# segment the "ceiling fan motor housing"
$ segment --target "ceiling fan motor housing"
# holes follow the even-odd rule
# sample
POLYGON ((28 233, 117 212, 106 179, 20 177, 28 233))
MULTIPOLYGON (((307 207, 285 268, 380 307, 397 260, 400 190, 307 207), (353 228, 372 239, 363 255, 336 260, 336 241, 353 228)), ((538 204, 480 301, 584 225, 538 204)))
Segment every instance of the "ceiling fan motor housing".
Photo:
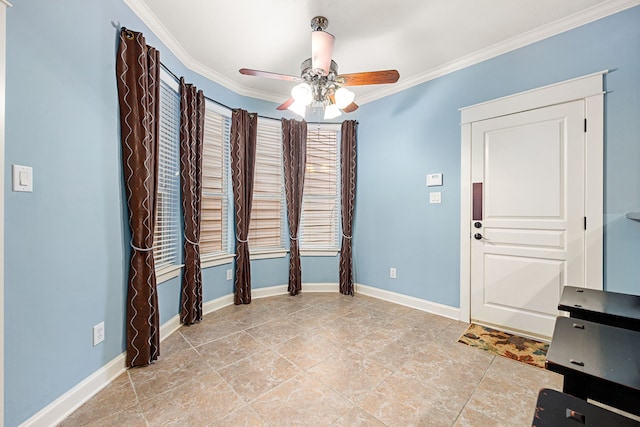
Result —
POLYGON ((312 59, 309 58, 301 63, 301 77, 312 87, 314 102, 325 104, 329 102, 329 98, 334 95, 335 92, 343 83, 342 79, 338 77, 338 65, 332 59, 329 72, 327 75, 323 75, 322 70, 317 70, 312 67, 312 59))

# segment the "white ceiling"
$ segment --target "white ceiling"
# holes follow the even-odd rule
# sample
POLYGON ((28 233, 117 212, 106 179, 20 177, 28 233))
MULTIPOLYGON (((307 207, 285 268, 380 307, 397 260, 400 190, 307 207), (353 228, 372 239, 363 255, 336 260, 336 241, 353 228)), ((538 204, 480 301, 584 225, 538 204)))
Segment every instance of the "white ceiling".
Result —
POLYGON ((355 87, 357 103, 362 104, 567 30, 639 4, 639 0, 299 0, 124 0, 132 9, 187 67, 238 93, 279 103, 287 99, 293 83, 240 75, 237 70, 242 67, 293 75, 300 75, 300 63, 310 56, 311 42, 310 20, 318 14, 329 19, 328 31, 336 37, 333 59, 337 62, 341 73, 396 69, 400 72, 400 81, 393 85, 355 87))

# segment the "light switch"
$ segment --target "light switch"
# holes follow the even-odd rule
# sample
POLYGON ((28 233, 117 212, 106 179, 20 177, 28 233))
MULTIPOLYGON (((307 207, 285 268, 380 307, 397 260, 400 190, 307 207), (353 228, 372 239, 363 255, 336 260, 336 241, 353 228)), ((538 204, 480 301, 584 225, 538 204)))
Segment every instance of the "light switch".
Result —
POLYGON ((13 184, 12 187, 13 191, 20 192, 33 192, 33 174, 32 167, 16 165, 12 165, 13 184))
POLYGON ((441 193, 439 192, 431 192, 430 195, 430 204, 437 204, 441 203, 441 193))
POLYGON ((19 185, 22 186, 27 186, 29 182, 28 175, 29 174, 25 171, 19 171, 19 185))

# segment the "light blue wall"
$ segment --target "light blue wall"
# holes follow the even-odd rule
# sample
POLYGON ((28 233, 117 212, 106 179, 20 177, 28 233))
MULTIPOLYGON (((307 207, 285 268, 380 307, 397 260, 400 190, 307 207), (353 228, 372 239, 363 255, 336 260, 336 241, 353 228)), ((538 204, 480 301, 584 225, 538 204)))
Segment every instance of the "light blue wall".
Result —
MULTIPOLYGON (((121 1, 66 0, 63 4, 40 0, 15 2, 7 12, 7 67, 5 195, 6 237, 5 280, 5 426, 18 425, 125 350, 124 324, 128 249, 128 228, 122 179, 117 92, 115 77, 115 55, 117 47, 117 25, 123 25, 144 33, 148 43, 160 49, 162 62, 200 87, 210 97, 230 106, 239 106, 263 113, 273 111, 275 104, 244 98, 188 71, 121 1), (32 166, 34 170, 34 193, 11 193, 11 163, 32 166), (105 321, 105 343, 92 347, 92 325, 105 321)), ((180 280, 176 278, 159 285, 160 316, 163 323, 175 316, 179 310, 180 280)), ((232 284, 226 280, 226 265, 204 271, 205 297, 210 299, 231 293, 232 284)))
POLYGON ((636 259, 640 251, 640 223, 623 218, 626 211, 640 209, 640 6, 420 85, 361 107, 355 114, 359 121, 358 176, 354 247, 358 282, 372 286, 452 306, 459 307, 460 141, 459 108, 526 90, 607 69, 613 70, 604 78, 607 92, 605 104, 605 289, 640 294, 640 264, 636 259), (444 186, 430 191, 442 191, 442 204, 429 204, 425 176, 430 173, 444 173, 444 186), (389 267, 397 267, 397 279, 389 279, 389 267))
MULTIPOLYGON (((101 1, 65 0, 63 5, 45 0, 16 1, 7 13, 7 67, 5 195, 5 426, 12 427, 20 424, 125 350, 124 326, 128 249, 128 228, 123 194, 115 65, 118 24, 144 33, 148 43, 160 49, 162 62, 219 102, 274 117, 274 103, 244 98, 186 69, 120 0, 101 1), (34 193, 11 193, 11 163, 34 167, 34 193), (91 342, 91 326, 104 320, 107 340, 94 348, 91 342)), ((459 230, 459 107, 607 68, 617 69, 607 76, 606 163, 606 277, 608 289, 638 293, 639 266, 630 258, 640 250, 640 224, 621 218, 626 211, 640 208, 639 181, 640 49, 640 7, 361 107, 353 118, 359 119, 358 197, 354 249, 356 282, 454 306, 458 306, 459 230), (428 205, 425 173, 444 173, 443 204, 428 205), (387 279, 389 266, 398 268, 398 280, 387 279)), ((287 284, 288 258, 252 262, 254 288, 287 284)), ((306 257, 302 260, 304 282, 337 282, 337 258, 306 257)), ((234 285, 225 279, 229 264, 203 270, 205 302, 230 293, 234 285)), ((176 278, 158 285, 162 323, 178 314, 180 281, 176 278)))

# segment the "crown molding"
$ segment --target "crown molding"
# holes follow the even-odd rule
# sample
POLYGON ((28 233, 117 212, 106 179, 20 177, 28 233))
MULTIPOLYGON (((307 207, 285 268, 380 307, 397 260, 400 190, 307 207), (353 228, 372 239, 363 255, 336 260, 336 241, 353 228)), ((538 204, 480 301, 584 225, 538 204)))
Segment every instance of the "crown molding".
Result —
POLYGON ((391 87, 385 88, 372 94, 367 94, 359 97, 358 104, 362 105, 393 94, 445 75, 468 67, 509 52, 551 37, 633 7, 640 5, 640 0, 615 0, 597 5, 559 20, 503 41, 486 48, 477 51, 420 74, 411 77, 398 83, 391 87))
POLYGON ((3 4, 8 7, 12 7, 12 4, 10 3, 6 0, 0 0, 0 4, 3 4))
POLYGON ((124 0, 124 2, 143 22, 177 58, 183 65, 192 71, 240 95, 256 98, 279 103, 282 101, 282 96, 266 91, 250 89, 238 84, 227 77, 206 66, 201 62, 192 57, 155 15, 143 0, 124 0))
MULTIPOLYGON (((386 87, 369 94, 365 94, 358 97, 358 104, 362 105, 394 94, 420 84, 537 42, 622 11, 640 5, 640 0, 611 0, 527 32, 454 60, 435 68, 400 81, 392 86, 386 87)), ((133 11, 187 68, 240 95, 280 103, 282 96, 274 93, 245 87, 201 63, 191 56, 151 11, 143 0, 123 0, 133 11)), ((6 0, 0 1, 7 4, 6 0)))

